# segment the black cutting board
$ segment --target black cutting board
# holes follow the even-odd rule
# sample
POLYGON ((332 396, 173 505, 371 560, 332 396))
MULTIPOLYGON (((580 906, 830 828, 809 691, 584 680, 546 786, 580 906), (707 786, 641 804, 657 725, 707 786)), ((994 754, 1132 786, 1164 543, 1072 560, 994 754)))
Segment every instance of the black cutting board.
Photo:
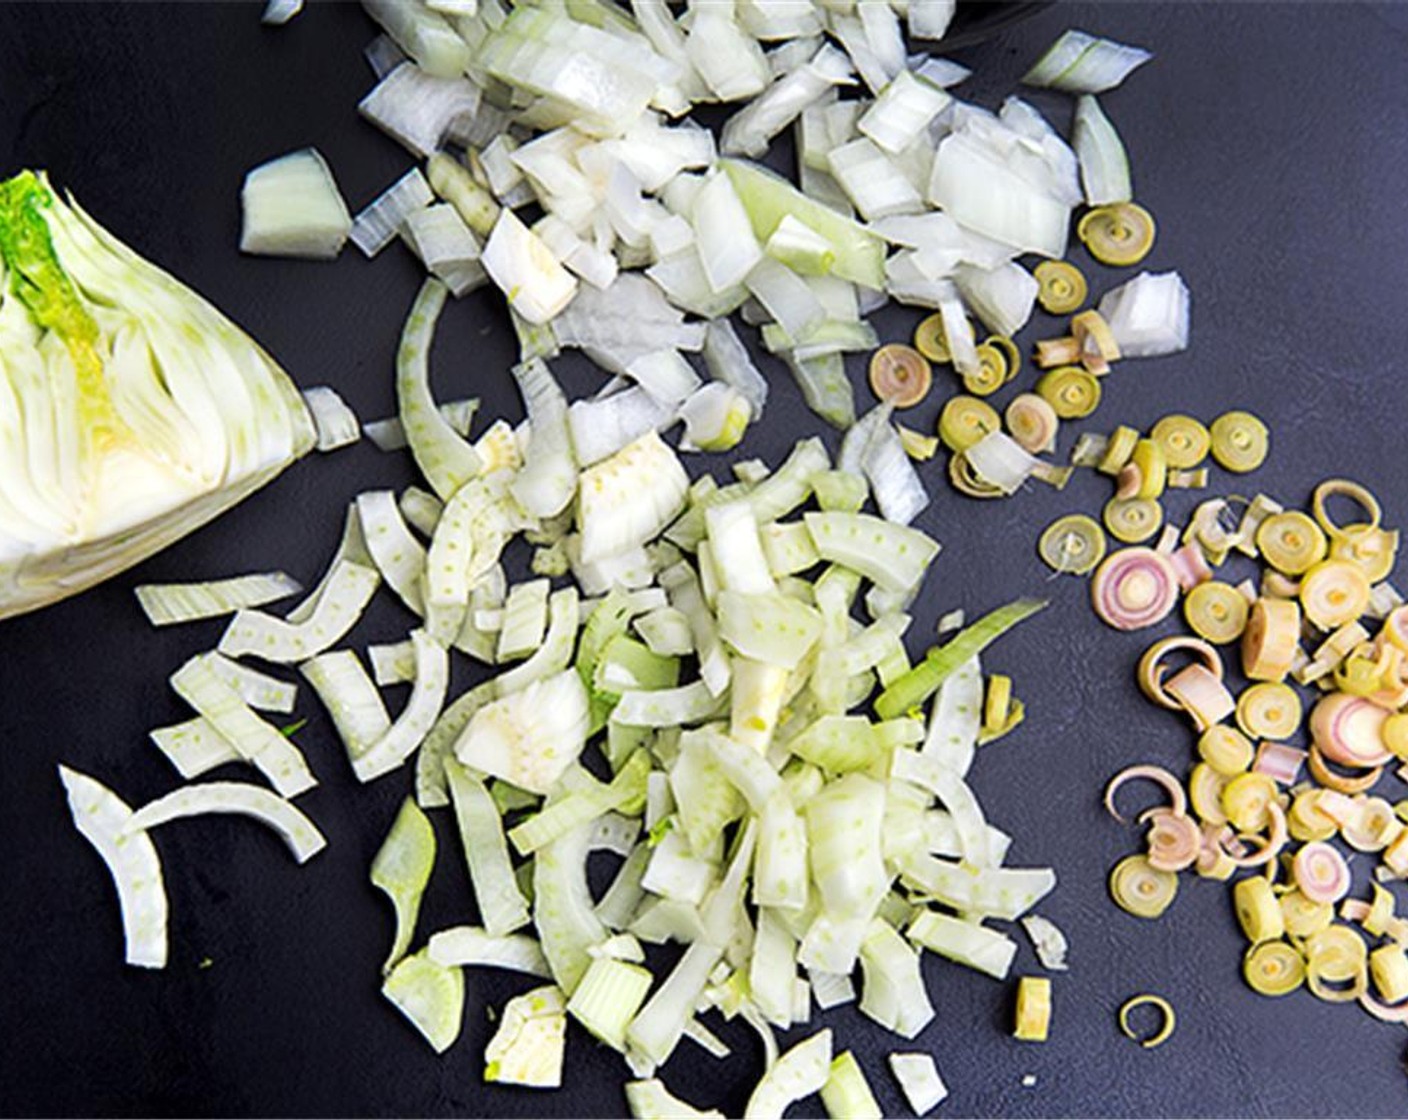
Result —
MULTIPOLYGON (((300 801, 330 838, 329 850, 301 869, 262 828, 231 817, 178 822, 158 835, 172 904, 171 966, 156 974, 124 968, 116 903, 101 863, 71 828, 54 768, 59 759, 95 773, 135 803, 168 791, 178 780, 144 734, 185 714, 163 680, 184 658, 216 642, 219 623, 153 631, 130 593, 137 581, 207 578, 280 566, 311 584, 334 547, 346 502, 362 489, 411 483, 409 461, 365 445, 303 462, 236 511, 134 571, 68 603, 0 625, 0 969, 0 1112, 19 1114, 346 1114, 609 1115, 624 1111, 622 1063, 573 1028, 563 1092, 487 1089, 480 1081, 490 1010, 526 984, 496 972, 471 974, 464 1037, 438 1059, 378 995, 378 968, 390 936, 390 909, 366 882, 367 865, 409 784, 405 773, 357 788, 316 700, 300 699, 301 742, 323 784, 300 801)), ((1193 292, 1193 344, 1185 355, 1118 366, 1091 431, 1185 410, 1206 419, 1233 405, 1257 411, 1274 430, 1272 461, 1253 479, 1214 478, 1226 490, 1262 489, 1299 503, 1321 477, 1343 473, 1373 487, 1394 522, 1407 510, 1408 316, 1408 20, 1401 9, 1342 5, 1055 5, 955 54, 979 73, 962 93, 994 107, 1055 35, 1070 25, 1150 47, 1158 57, 1105 101, 1132 154, 1137 195, 1159 218, 1159 239, 1147 267, 1181 269, 1193 292)), ((1031 717, 1020 731, 980 753, 973 780, 993 821, 1015 833, 1012 863, 1054 863, 1062 885, 1041 908, 1070 934, 1072 971, 1056 979, 1052 1041, 1041 1047, 1010 1039, 1011 987, 930 958, 925 965, 939 1016, 913 1044, 885 1035, 849 1007, 824 1018, 863 1061, 887 1114, 907 1111, 881 1059, 892 1048, 932 1051, 953 1092, 942 1115, 1394 1115, 1406 1110, 1402 1031, 1300 993, 1278 1002, 1257 998, 1240 983, 1241 942, 1224 887, 1189 878, 1162 922, 1140 923, 1106 901, 1105 871, 1138 842, 1099 809, 1099 789, 1117 767, 1148 758, 1182 770, 1192 747, 1188 728, 1138 697, 1131 670, 1149 635, 1115 635, 1092 618, 1082 580, 1049 580, 1033 551, 1039 528, 1064 511, 1099 511, 1107 482, 1082 475, 1063 494, 1039 487, 1007 503, 973 503, 950 492, 936 463, 924 471, 936 498, 919 522, 945 543, 916 614, 916 642, 953 606, 978 612, 1020 594, 1049 594, 1054 606, 992 651, 989 666, 1013 674, 1031 717), (1128 995, 1161 992, 1179 1011, 1178 1033, 1149 1053, 1118 1036, 1114 1011, 1128 995)), ((328 156, 350 205, 360 208, 410 164, 406 154, 355 115, 372 78, 360 53, 375 29, 354 5, 315 5, 284 29, 261 28, 257 5, 0 5, 0 170, 43 167, 119 236, 199 289, 268 346, 302 385, 333 384, 367 420, 391 412, 393 347, 421 274, 399 246, 370 263, 350 249, 335 265, 244 258, 237 253, 239 183, 248 167, 311 143, 328 156)), ((434 353, 440 396, 481 395, 488 415, 521 415, 510 384, 511 334, 497 297, 481 292, 446 311, 434 353)), ((738 1113, 761 1066, 756 1041, 737 1023, 720 1028, 735 1052, 720 1064, 685 1042, 663 1075, 684 1098, 738 1113)), ((774 403, 741 450, 777 462, 794 439, 819 429, 779 367, 772 367, 774 403)), ((443 826, 441 864, 422 918, 422 934, 469 916, 457 842, 443 826)), ((409 620, 387 601, 356 631, 358 645, 402 635, 409 620)), ((600 381, 585 363, 565 359, 558 368, 575 395, 600 381)), ((905 338, 917 315, 890 311, 876 319, 884 338, 905 338)), ((1033 99, 1066 129, 1069 100, 1040 93, 1033 99)), ((1056 332, 1040 315, 1022 340, 1056 332)), ((1036 969, 1025 942, 1015 972, 1036 969)), ((980 31, 996 14, 963 14, 980 31)), ((1168 502, 1181 519, 1194 496, 1168 502)), ((1092 268, 1097 291, 1116 278, 1092 268)), ((932 424, 933 402, 913 422, 932 424)))

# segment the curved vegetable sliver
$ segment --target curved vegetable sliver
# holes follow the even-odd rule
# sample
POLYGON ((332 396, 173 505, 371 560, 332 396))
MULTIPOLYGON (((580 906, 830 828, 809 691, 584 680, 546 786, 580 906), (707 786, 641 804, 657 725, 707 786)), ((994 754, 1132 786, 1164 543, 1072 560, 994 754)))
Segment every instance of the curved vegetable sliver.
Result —
POLYGON ((437 1053, 443 1053, 457 1038, 462 1028, 464 1000, 464 981, 462 969, 438 964, 423 950, 413 956, 401 960, 389 974, 383 984, 382 992, 420 1032, 437 1053))
POLYGON ((58 773, 66 790, 75 828, 95 848, 109 869, 117 889, 125 935, 127 964, 147 968, 164 968, 168 956, 167 933, 168 905, 159 857, 145 831, 129 836, 123 834, 134 813, 115 793, 89 776, 60 764, 58 773))
POLYGON ((377 570, 349 560, 338 560, 310 615, 303 622, 291 622, 254 610, 242 610, 236 614, 220 641, 219 652, 231 657, 251 655, 267 661, 283 663, 298 661, 318 654, 338 642, 357 622, 380 582, 377 570))
POLYGON ((448 653, 423 630, 417 629, 410 634, 416 650, 416 674, 411 696, 400 714, 382 736, 366 748, 365 752, 353 759, 353 769, 359 781, 368 782, 398 767, 406 761, 427 736, 440 713, 448 685, 448 653))
POLYGON ((767 1070, 750 1096, 744 1112, 745 1120, 780 1120, 789 1105, 821 1090, 829 1076, 832 1053, 832 1033, 828 1028, 800 1042, 787 1051, 767 1070))
POLYGON ((140 605, 154 627, 220 616, 241 609, 261 606, 298 592, 302 586, 284 572, 257 573, 198 583, 138 585, 134 590, 140 605))
POLYGON ((213 813, 239 814, 260 821, 279 833, 299 864, 304 863, 326 846, 326 839, 309 818, 289 801, 260 786, 239 782, 212 782, 181 788, 145 805, 134 813, 121 832, 128 835, 178 819, 213 813))
POLYGON ((1176 1015, 1170 1003, 1162 997, 1149 994, 1144 994, 1129 999, 1120 1007, 1119 1020, 1121 1031, 1133 1041, 1139 1041, 1144 1048, 1149 1049, 1156 1047, 1171 1037, 1176 1025, 1176 1015), (1146 1005, 1155 1007, 1161 1012, 1162 1020, 1160 1028, 1156 1033, 1142 1040, 1139 1039, 1131 1024, 1132 1013, 1137 1009, 1146 1005))
POLYGON ((421 900, 432 870, 436 853, 435 834, 429 821, 411 798, 406 798, 371 866, 370 877, 372 884, 385 893, 393 903, 396 919, 396 929, 392 947, 382 969, 388 973, 404 955, 413 937, 421 900))

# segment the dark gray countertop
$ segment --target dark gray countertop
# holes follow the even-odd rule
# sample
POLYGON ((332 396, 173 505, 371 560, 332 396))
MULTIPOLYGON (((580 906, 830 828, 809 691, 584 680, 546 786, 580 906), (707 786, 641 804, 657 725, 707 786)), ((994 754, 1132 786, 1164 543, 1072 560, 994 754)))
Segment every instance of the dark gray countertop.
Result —
MULTIPOLYGON (((5 902, 0 920, 0 1112, 63 1114, 349 1114, 602 1115, 623 1112, 621 1063, 573 1029, 563 1093, 488 1090, 479 1083, 488 1009, 524 986, 501 974, 472 974, 463 1039, 437 1059, 379 997, 377 969, 391 932, 387 904, 366 882, 367 865, 409 782, 406 774, 358 789, 313 697, 299 700, 311 724, 299 737, 323 783, 299 802, 329 835, 330 850, 300 869, 264 830, 229 817, 172 824, 159 835, 172 907, 172 964, 159 974, 124 968, 116 904, 102 865, 71 828, 54 768, 59 759, 95 773, 136 803, 173 788, 177 777, 144 739, 149 728, 184 716, 164 676, 219 636, 219 623, 152 631, 130 595, 134 583, 282 567, 311 582, 334 547, 345 503, 361 489, 412 482, 409 462, 365 446, 304 462, 236 511, 133 572, 58 607, 0 625, 0 829, 5 902)), ((1408 12, 1346 4, 1060 4, 958 56, 980 72, 965 94, 993 106, 1057 32, 1070 25, 1148 46, 1158 57, 1105 101, 1132 154, 1137 195, 1159 218, 1159 240, 1147 266, 1181 269, 1193 293, 1193 347, 1182 356, 1120 365, 1089 428, 1148 424, 1173 409, 1209 418, 1230 406, 1256 410, 1273 428, 1273 458, 1256 478, 1216 484, 1301 502, 1321 477, 1348 474, 1377 491, 1392 523, 1408 511, 1408 375, 1408 12)), ((1082 580, 1049 581, 1033 550, 1039 528, 1063 511, 1098 511, 1108 489, 1093 476, 994 506, 957 498, 933 466, 934 503, 919 522, 945 543, 918 610, 917 633, 954 605, 977 612, 1022 593, 1050 594, 1055 605, 993 651, 990 666, 1012 673, 1031 716, 1019 733, 980 754, 974 781, 993 820, 1014 832, 1013 862, 1055 864, 1062 884, 1043 909, 1070 934, 1073 970, 1056 979, 1053 1040, 1041 1047, 1010 1040, 1011 988, 931 958, 925 962, 939 1016, 913 1046, 932 1051, 953 1092, 940 1115, 1404 1115, 1403 1031, 1301 993, 1277 1002, 1256 997, 1240 983, 1241 941, 1224 886, 1187 878, 1165 920, 1147 925, 1117 911, 1104 895, 1106 869, 1137 842, 1098 808, 1099 789, 1120 765, 1146 759, 1184 768, 1192 737, 1180 720, 1143 703, 1131 670, 1149 635, 1115 635, 1092 618, 1082 580), (1179 1030, 1163 1048, 1146 1053, 1117 1034, 1114 1009, 1130 994, 1158 991, 1178 1008, 1179 1030)), ((365 419, 392 411, 392 351, 420 273, 400 250, 369 263, 350 249, 335 266, 239 257, 238 183, 249 166, 309 143, 326 153, 352 207, 360 207, 407 166, 407 155, 354 114, 371 78, 359 53, 374 29, 354 6, 315 6, 283 31, 261 28, 255 6, 0 6, 0 171, 42 165, 115 233, 192 284, 263 341, 303 385, 333 383, 365 419)), ((483 395, 490 414, 520 415, 507 373, 511 336, 496 297, 482 292, 447 311, 436 346, 434 375, 442 396, 483 395)), ((723 1027, 735 1055, 719 1064, 686 1044, 664 1074, 684 1097, 738 1112, 761 1063, 747 1028, 723 1027)), ((881 1056, 905 1045, 846 1008, 825 1018, 864 1061, 886 1112, 905 1113, 881 1056)), ((778 367, 768 421, 742 449, 777 461, 793 439, 818 427, 778 367)), ((455 839, 443 828, 441 866, 422 917, 422 931, 464 919, 468 899, 455 839)), ((403 634, 407 619, 382 602, 358 631, 359 644, 403 634)), ((916 316, 881 315, 882 336, 904 338, 916 316)), ((572 393, 596 384, 584 365, 562 362, 572 393)), ((1037 95, 1060 128, 1069 123, 1066 98, 1037 95)), ((1023 340, 1053 331, 1041 317, 1023 340)), ((1017 972, 1035 967, 1024 943, 1017 972)), ((1169 502, 1177 519, 1196 499, 1169 502)))

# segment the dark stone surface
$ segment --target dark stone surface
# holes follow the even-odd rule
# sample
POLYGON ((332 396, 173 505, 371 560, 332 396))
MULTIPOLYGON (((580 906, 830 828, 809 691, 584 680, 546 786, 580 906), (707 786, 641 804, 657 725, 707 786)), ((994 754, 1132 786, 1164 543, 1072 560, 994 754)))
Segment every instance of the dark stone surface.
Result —
MULTIPOLYGON (((98 775, 135 803, 169 791, 177 777, 144 738, 147 729, 185 716, 163 677, 219 637, 219 622, 153 632, 130 595, 133 584, 282 567, 311 583, 335 545, 345 503, 361 489, 412 482, 409 461, 365 446, 307 461, 215 525, 95 592, 0 627, 0 831, 5 901, 0 917, 0 1112, 24 1114, 325 1114, 608 1115, 624 1111, 619 1060, 573 1029, 563 1093, 493 1090, 479 1083, 489 1008, 527 985, 500 973, 472 974, 463 1039, 437 1059, 378 995, 378 968, 391 932, 389 908, 367 883, 367 865, 410 782, 408 773, 356 788, 316 699, 301 697, 302 743, 323 785, 299 801, 329 836, 330 850, 299 869, 266 830, 230 817, 172 823, 158 837, 171 898, 171 967, 152 975, 123 967, 117 909, 101 863, 71 828, 53 766, 60 759, 98 775)), ((1193 346, 1186 355, 1119 366, 1090 429, 1149 424, 1172 409, 1210 418, 1229 406, 1254 409, 1273 427, 1274 456, 1258 477, 1215 485, 1300 502, 1322 476, 1348 474, 1379 492, 1392 522, 1408 507, 1404 430, 1408 271, 1408 22, 1403 9, 1340 4, 1060 5, 957 54, 980 71, 965 95, 994 106, 1058 31, 1072 25, 1152 47, 1158 58, 1105 101, 1132 154, 1137 193, 1161 223, 1149 268, 1180 268, 1194 293, 1193 346)), ((1011 988, 930 958, 925 963, 939 1017, 913 1044, 884 1035, 850 1008, 825 1017, 863 1061, 887 1114, 906 1111, 882 1058, 891 1049, 931 1050, 953 1091, 945 1115, 1403 1115, 1402 1031, 1300 993, 1280 1002, 1257 998, 1240 983, 1241 939, 1223 886, 1187 879, 1165 920, 1147 925, 1116 911, 1103 891, 1106 869, 1137 842, 1098 809, 1098 790, 1117 767, 1141 759, 1184 768, 1192 737, 1179 720, 1141 701, 1131 671, 1149 636, 1114 635, 1092 617, 1081 580, 1048 581, 1032 547, 1040 527, 1067 510, 1099 511, 1105 480, 1081 476, 1063 494, 1040 488, 999 506, 955 497, 936 464, 926 470, 936 501, 920 521, 946 544, 917 611, 916 636, 954 605, 976 613, 1019 594, 1050 594, 1054 606, 994 650, 988 664, 1014 676, 1031 716, 1019 733, 981 753, 974 780, 993 821, 1014 831, 1013 863, 1054 863, 1062 885, 1043 910, 1071 935, 1072 972, 1056 979, 1053 1041, 1041 1047, 1010 1040, 1011 988), (1122 999, 1159 991, 1179 1009, 1179 1031, 1162 1049, 1146 1053, 1119 1036, 1113 1018, 1122 999)), ((316 6, 282 31, 260 27, 257 6, 0 6, 0 151, 5 172, 41 165, 116 233, 199 289, 263 341, 303 385, 333 383, 365 419, 392 410, 392 351, 420 272, 399 248, 370 263, 350 249, 336 265, 250 259, 237 254, 239 181, 248 167, 298 146, 319 145, 355 210, 407 167, 407 156, 354 113, 371 80, 360 53, 374 29, 354 6, 316 6)), ((479 293, 446 312, 435 349, 435 379, 441 396, 482 395, 489 414, 521 415, 507 373, 512 336, 495 297, 479 293)), ((686 1043, 664 1074, 683 1097, 740 1112, 761 1060, 746 1027, 722 1027, 735 1055, 719 1064, 686 1043)), ((817 429, 779 367, 771 367, 776 401, 742 450, 776 462, 793 439, 817 429)), ((469 916, 457 842, 443 826, 441 863, 423 914, 421 934, 469 916)), ((358 646, 403 634, 408 618, 383 601, 356 634, 358 646)), ((904 338, 916 315, 890 311, 877 320, 884 338, 904 338)), ((597 383, 583 363, 560 364, 574 394, 597 383)), ((1039 93, 1032 99, 1066 128, 1069 100, 1039 93)), ((1196 500, 1185 494, 1168 502, 1177 521, 1196 500)), ((1022 341, 1054 331, 1040 315, 1022 341)), ((1016 972, 1036 967, 1024 942, 1016 972)), ((1097 292, 1116 278, 1092 269, 1097 292)))

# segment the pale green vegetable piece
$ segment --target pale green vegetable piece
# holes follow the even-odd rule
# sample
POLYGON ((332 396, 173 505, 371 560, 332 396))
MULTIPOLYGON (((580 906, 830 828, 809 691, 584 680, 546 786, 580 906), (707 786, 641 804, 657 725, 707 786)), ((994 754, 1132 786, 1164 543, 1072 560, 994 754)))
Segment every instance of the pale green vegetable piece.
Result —
POLYGON ((297 694, 297 686, 213 652, 208 656, 210 665, 219 677, 232 687, 251 708, 267 712, 292 713, 297 694))
POLYGON ((582 473, 578 487, 577 517, 581 532, 581 559, 589 564, 623 553, 656 537, 682 509, 689 480, 675 452, 653 431, 582 473))
POLYGON ((730 694, 730 737, 761 755, 767 753, 792 683, 792 674, 784 667, 738 657, 732 660, 731 670, 732 684, 730 694))
POLYGON ((767 1020, 782 1029, 791 1027, 794 993, 797 976, 796 956, 798 943, 780 916, 781 912, 763 906, 758 912, 747 976, 751 998, 767 1020))
POLYGON ((925 856, 916 856, 906 861, 902 869, 906 881, 948 906, 966 914, 991 917, 1011 921, 1033 906, 1054 888, 1056 881, 1055 872, 1048 868, 970 868, 925 856))
POLYGON ((836 1120, 880 1120, 883 1115, 860 1065, 851 1051, 845 1051, 832 1060, 827 1081, 820 1091, 822 1100, 829 1116, 836 1120))
POLYGON ((0 282, 4 289, 0 329, 0 619, 62 600, 132 566, 230 508, 311 449, 316 439, 311 419, 294 385, 261 348, 206 301, 120 242, 71 201, 58 197, 43 176, 27 170, 0 184, 0 282))
POLYGON ((244 253, 334 260, 346 241, 353 222, 327 162, 314 147, 294 151, 253 168, 246 174, 241 192, 242 222, 240 249, 244 253))
POLYGON ((277 571, 268 573, 257 573, 204 582, 172 584, 146 584, 137 586, 134 591, 141 607, 155 627, 220 616, 242 609, 261 606, 301 591, 301 585, 285 573, 277 571))
POLYGON ((790 1048, 766 1071, 751 1095, 744 1112, 745 1120, 780 1120, 789 1105, 821 1090, 829 1078, 832 1055, 832 1032, 826 1028, 790 1048))
POLYGON ((462 1028, 465 993, 463 973, 458 967, 448 967, 437 963, 423 951, 401 960, 385 979, 382 992, 420 1032, 437 1053, 443 1053, 458 1037, 462 1028))
POLYGON ((973 922, 926 910, 915 917, 906 932, 909 939, 949 959, 983 972, 999 980, 1006 978, 1016 951, 1016 944, 1006 935, 973 922))
MULTIPOLYGON (((578 486, 577 463, 570 433, 567 398, 544 361, 531 359, 514 367, 513 373, 524 400, 529 422, 530 434, 523 464, 511 483, 512 494, 529 514, 542 518, 554 517, 568 507, 578 486)), ((507 212, 506 219, 514 217, 507 212)))
POLYGON ((338 650, 325 653, 302 663, 298 668, 326 707, 354 766, 390 728, 391 722, 380 694, 353 650, 338 650))
POLYGON ((548 619, 548 602, 551 585, 549 579, 538 579, 515 585, 510 588, 505 604, 502 624, 499 635, 496 659, 500 663, 527 657, 542 646, 548 619))
POLYGON ((541 812, 517 825, 507 835, 520 855, 529 855, 566 833, 584 824, 594 823, 607 813, 632 803, 643 803, 646 793, 646 781, 651 768, 648 752, 636 751, 609 785, 588 777, 584 779, 583 788, 575 790, 556 800, 541 812))
POLYGON ((933 1057, 926 1053, 897 1053, 889 1055, 891 1069, 900 1085, 911 1108, 917 1116, 923 1117, 948 1096, 948 1091, 939 1075, 933 1057))
POLYGON ((682 612, 673 607, 666 606, 654 610, 635 619, 633 624, 637 632, 653 652, 665 656, 685 656, 694 652, 694 642, 688 619, 682 612))
POLYGON ((410 533, 393 492, 388 490, 364 492, 356 497, 356 507, 368 551, 387 584, 413 613, 423 617, 425 609, 422 581, 427 557, 426 548, 410 533))
POLYGON ((123 835, 130 835, 176 819, 212 813, 228 813, 244 815, 264 823, 278 832, 301 865, 326 846, 326 840, 311 820, 290 802, 260 786, 239 782, 212 782, 180 788, 144 806, 133 814, 121 831, 123 835))
POLYGON ((722 698, 715 696, 702 679, 676 688, 624 692, 611 715, 612 722, 640 727, 675 727, 699 723, 719 713, 723 706, 722 698))
POLYGON ((724 1114, 716 1110, 702 1111, 694 1108, 669 1092, 659 1079, 629 1081, 625 1087, 628 1107, 634 1120, 724 1120, 724 1114))
POLYGON ((587 859, 592 827, 584 825, 553 841, 538 852, 533 863, 533 915, 543 951, 555 978, 564 992, 572 993, 591 963, 590 948, 606 940, 610 933, 595 912, 587 879, 587 859))
POLYGON ((857 513, 825 512, 804 514, 804 520, 818 552, 822 559, 849 567, 887 590, 904 591, 916 587, 939 550, 939 544, 917 530, 885 521, 875 516, 857 513))
POLYGON ((796 911, 803 911, 808 903, 809 884, 807 830, 803 819, 796 811, 786 790, 780 790, 771 798, 759 817, 759 838, 751 897, 756 905, 796 911))
POLYGON ((469 690, 444 709, 416 753, 416 799, 423 808, 445 807, 451 802, 446 776, 446 761, 452 757, 454 745, 476 712, 497 697, 497 681, 489 679, 469 690))
POLYGON ((884 920, 877 918, 871 921, 860 952, 863 981, 863 992, 859 1010, 886 1028, 908 1039, 914 1038, 934 1017, 934 1010, 928 996, 920 968, 919 954, 884 920))
POLYGON ((918 785, 937 795, 951 815, 960 841, 962 858, 973 868, 994 867, 997 862, 990 847, 990 833, 976 796, 960 776, 935 758, 911 751, 900 750, 893 753, 890 777, 918 785))
POLYGON ((185 780, 193 779, 225 763, 243 761, 242 757, 226 739, 203 717, 198 716, 179 724, 153 729, 148 735, 185 780))
POLYGON ((445 758, 444 767, 475 897, 484 925, 490 935, 506 935, 530 922, 528 905, 516 879, 508 851, 499 810, 479 777, 452 758, 445 758))
POLYGON ((579 756, 585 744, 589 717, 587 692, 577 671, 567 668, 553 676, 530 683, 520 691, 500 698, 474 712, 453 750, 461 762, 531 792, 545 794, 579 756))
POLYGON ((396 931, 392 947, 382 970, 389 971, 404 955, 413 937, 421 900, 432 870, 436 853, 435 835, 429 820, 411 798, 406 798, 371 866, 371 883, 389 896, 395 909, 396 931))
POLYGON ((219 652, 231 657, 250 655, 272 662, 287 663, 303 660, 326 650, 342 639, 358 620, 379 584, 380 576, 376 570, 351 560, 339 559, 334 564, 330 578, 319 588, 314 609, 300 622, 276 618, 258 610, 242 610, 235 615, 219 643, 219 652))
POLYGON ((160 861, 147 833, 124 834, 133 812, 113 791, 89 776, 60 764, 58 773, 67 793, 70 810, 76 829, 96 850, 108 868, 117 889, 125 937, 127 964, 149 968, 165 968, 168 954, 167 932, 168 906, 160 861))
POLYGON ((476 966, 501 968, 549 979, 551 974, 538 942, 531 937, 521 934, 492 935, 482 928, 469 926, 457 926, 432 934, 426 949, 432 960, 446 966, 476 966))
POLYGON ((448 686, 449 670, 447 651, 439 645, 421 628, 410 632, 416 655, 416 673, 411 695, 402 711, 387 731, 361 754, 353 759, 353 770, 360 782, 369 782, 401 766, 426 738, 440 713, 448 686))
POLYGON ((716 609, 720 637, 742 656, 790 670, 795 670, 817 642, 822 630, 821 618, 816 610, 788 596, 775 592, 749 594, 724 589, 718 593, 716 609))
POLYGON ((548 621, 547 630, 536 650, 529 658, 496 678, 499 695, 508 695, 524 688, 532 682, 545 679, 566 669, 571 663, 580 617, 579 593, 575 587, 567 587, 553 592, 548 600, 548 621))
POLYGON ((597 1038, 618 1050, 625 1050, 625 1029, 637 1013, 651 986, 653 977, 647 969, 639 965, 605 957, 598 957, 591 962, 567 1004, 567 1011, 597 1038))
POLYGON ((562 991, 549 984, 515 997, 504 1006, 498 1030, 486 1046, 484 1080, 488 1082, 547 1088, 560 1088, 566 1026, 565 1001, 562 991))
POLYGON ((447 500, 429 549, 423 577, 427 627, 436 641, 445 646, 452 644, 462 632, 471 603, 471 592, 478 588, 496 565, 511 535, 511 527, 501 508, 499 495, 490 481, 471 478, 447 500))
POLYGON ((429 351, 438 317, 445 303, 447 289, 439 280, 427 279, 421 287, 406 321, 397 354, 396 385, 400 420, 408 443, 417 464, 441 501, 448 501, 464 483, 479 474, 480 461, 472 446, 459 434, 440 412, 431 393, 429 382, 429 351))

